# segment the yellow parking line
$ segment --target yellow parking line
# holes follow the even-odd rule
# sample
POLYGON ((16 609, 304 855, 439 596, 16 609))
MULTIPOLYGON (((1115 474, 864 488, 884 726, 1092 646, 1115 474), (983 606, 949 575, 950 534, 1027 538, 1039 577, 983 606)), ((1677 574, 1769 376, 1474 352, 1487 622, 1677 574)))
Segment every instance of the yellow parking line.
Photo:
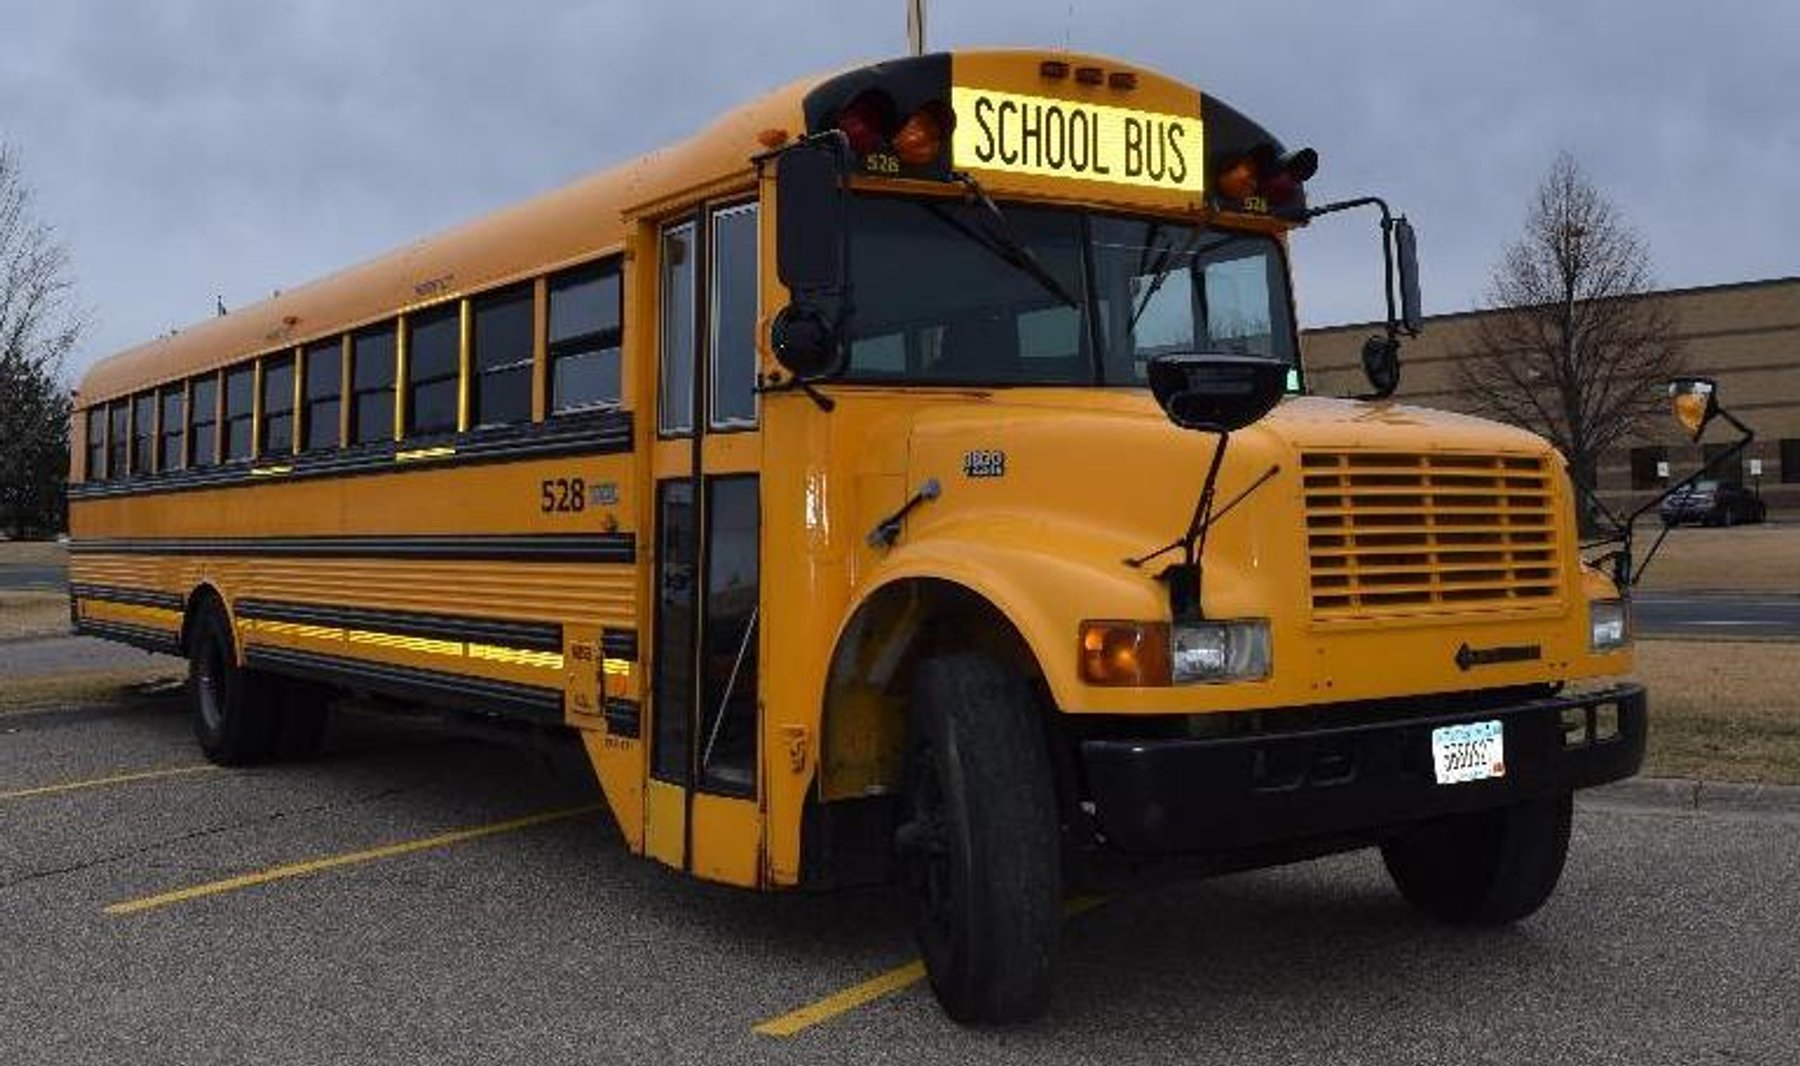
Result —
POLYGON ((104 913, 111 915, 131 914, 198 898, 235 891, 284 879, 308 875, 339 867, 357 864, 438 848, 588 814, 601 810, 604 804, 596 804, 546 811, 522 817, 360 851, 306 860, 141 898, 114 903, 103 908, 104 913))
MULTIPOLYGON (((786 1038, 881 998, 914 985, 926 976, 923 961, 913 960, 853 986, 839 991, 798 1009, 754 1025, 751 1030, 759 1035, 786 1038)), ((1078 897, 1065 902, 1065 914, 1071 917, 1095 908, 1107 902, 1107 897, 1078 897)))
POLYGON ((0 792, 0 800, 5 800, 54 794, 132 782, 215 771, 221 768, 210 764, 196 764, 122 774, 100 778, 0 792))

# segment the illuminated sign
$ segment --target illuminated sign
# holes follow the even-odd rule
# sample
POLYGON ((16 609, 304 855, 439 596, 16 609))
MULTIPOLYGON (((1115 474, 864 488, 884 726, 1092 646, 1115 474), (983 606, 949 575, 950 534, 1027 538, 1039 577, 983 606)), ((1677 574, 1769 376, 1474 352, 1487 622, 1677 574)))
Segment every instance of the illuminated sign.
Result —
POLYGON ((958 169, 993 171, 1201 193, 1204 189, 1202 124, 1198 116, 1156 113, 1055 98, 1032 96, 958 86, 952 89, 952 105, 957 118, 952 140, 953 165, 958 169))

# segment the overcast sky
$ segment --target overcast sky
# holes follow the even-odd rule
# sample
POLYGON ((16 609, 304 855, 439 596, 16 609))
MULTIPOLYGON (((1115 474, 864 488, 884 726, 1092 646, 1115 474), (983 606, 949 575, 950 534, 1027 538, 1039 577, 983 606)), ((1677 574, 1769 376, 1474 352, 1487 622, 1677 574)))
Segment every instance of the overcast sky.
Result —
MULTIPOLYGON (((0 138, 20 150, 40 214, 67 244, 92 326, 70 369, 211 313, 215 293, 235 307, 690 134, 725 109, 794 78, 904 51, 904 0, 462 2, 458 0, 154 0, 0 0, 0 138)), ((1231 101, 1289 142, 1320 150, 1314 199, 1379 192, 1419 225, 1428 312, 1460 311, 1479 301, 1488 269, 1519 225, 1530 191, 1560 148, 1570 150, 1648 239, 1662 283, 1682 287, 1795 274, 1800 237, 1800 121, 1800 5, 1790 0, 1719 0, 1711 5, 1569 0, 1230 4, 1117 0, 931 0, 932 48, 1011 45, 1096 51, 1158 69, 1231 101)), ((1371 216, 1323 219, 1295 242, 1301 316, 1310 325, 1369 319, 1379 311, 1379 265, 1371 216)))

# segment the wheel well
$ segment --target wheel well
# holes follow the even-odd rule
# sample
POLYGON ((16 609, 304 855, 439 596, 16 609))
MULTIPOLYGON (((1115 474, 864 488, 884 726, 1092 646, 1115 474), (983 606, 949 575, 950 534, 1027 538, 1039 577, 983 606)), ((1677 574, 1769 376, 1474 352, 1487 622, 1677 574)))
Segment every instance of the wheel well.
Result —
POLYGON ((943 580, 915 579, 895 583, 879 590, 858 609, 836 647, 827 681, 822 720, 818 798, 825 802, 888 794, 897 788, 905 742, 907 708, 913 672, 920 661, 940 651, 980 652, 1015 667, 1027 678, 1046 712, 1054 707, 1040 665, 1020 632, 997 606, 967 587, 943 580))
POLYGON ((230 615, 223 597, 213 585, 204 583, 197 586, 186 598, 184 615, 180 633, 179 649, 184 655, 190 650, 192 638, 199 621, 209 609, 216 609, 228 622, 228 632, 233 628, 229 625, 230 615))

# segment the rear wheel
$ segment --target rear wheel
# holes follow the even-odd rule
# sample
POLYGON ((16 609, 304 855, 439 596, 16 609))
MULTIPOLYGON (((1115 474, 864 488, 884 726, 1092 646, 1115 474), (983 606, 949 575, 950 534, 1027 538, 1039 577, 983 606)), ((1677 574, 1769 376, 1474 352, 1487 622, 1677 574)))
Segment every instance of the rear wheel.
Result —
POLYGON ((906 816, 895 837, 901 868, 912 899, 915 931, 933 990, 947 1013, 957 1021, 998 1023, 1028 1019, 1041 1013, 1048 1001, 1056 943, 1062 922, 1059 836, 1051 768, 1035 700, 1018 673, 983 655, 949 655, 926 660, 915 679, 907 763, 906 816))
POLYGON ((1402 895, 1420 910, 1450 924, 1478 926, 1502 925, 1524 918, 1539 909, 1554 890, 1564 867, 1570 832, 1573 799, 1567 794, 1549 799, 1528 801, 1499 809, 1452 816, 1428 822, 1381 846, 1385 865, 1402 895))
POLYGON ((222 765, 244 765, 268 760, 274 754, 278 723, 276 707, 266 676, 238 665, 228 623, 218 607, 204 608, 189 641, 188 685, 195 735, 207 759, 222 765))

